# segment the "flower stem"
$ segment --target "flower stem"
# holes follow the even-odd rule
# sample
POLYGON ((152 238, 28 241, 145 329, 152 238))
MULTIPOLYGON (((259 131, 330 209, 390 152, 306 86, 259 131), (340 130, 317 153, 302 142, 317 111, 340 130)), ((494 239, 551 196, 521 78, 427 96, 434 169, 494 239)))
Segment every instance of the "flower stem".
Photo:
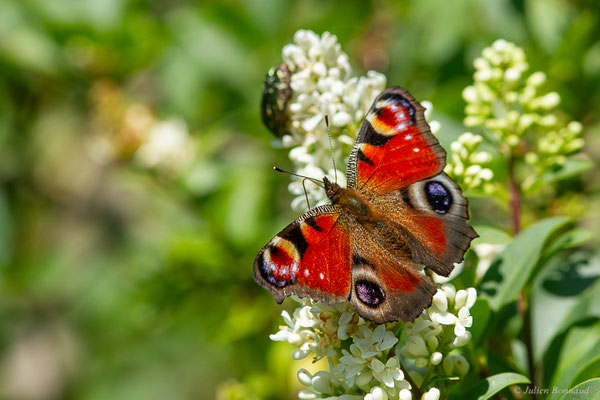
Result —
POLYGON ((520 230, 520 214, 521 196, 520 191, 518 185, 516 181, 514 167, 514 156, 509 153, 508 160, 509 188, 510 207, 510 211, 512 226, 514 234, 518 234, 520 230))

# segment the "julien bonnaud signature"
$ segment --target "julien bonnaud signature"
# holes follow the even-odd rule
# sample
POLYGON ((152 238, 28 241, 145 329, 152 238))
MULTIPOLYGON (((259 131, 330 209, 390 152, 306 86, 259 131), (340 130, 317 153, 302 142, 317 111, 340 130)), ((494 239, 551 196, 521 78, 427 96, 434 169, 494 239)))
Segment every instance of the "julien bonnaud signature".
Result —
POLYGON ((556 386, 549 388, 544 388, 536 386, 527 386, 523 391, 523 393, 528 394, 567 394, 565 393, 574 394, 589 394, 589 387, 585 388, 573 388, 569 389, 567 388, 563 388, 556 386))

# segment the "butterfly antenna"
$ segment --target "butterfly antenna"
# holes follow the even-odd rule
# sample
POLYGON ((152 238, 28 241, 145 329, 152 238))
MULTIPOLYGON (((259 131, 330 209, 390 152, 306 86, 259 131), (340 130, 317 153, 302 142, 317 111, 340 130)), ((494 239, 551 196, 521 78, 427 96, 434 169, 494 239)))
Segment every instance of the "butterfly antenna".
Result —
POLYGON ((327 114, 325 114, 325 121, 327 129, 330 147, 331 154, 334 172, 335 180, 336 185, 337 183, 337 170, 335 162, 335 160, 333 148, 333 144, 330 132, 329 123, 329 119, 327 114))
POLYGON ((321 188, 324 188, 322 184, 322 182, 317 179, 302 175, 297 174, 289 171, 283 170, 278 167, 274 166, 273 169, 274 170, 278 172, 285 173, 294 176, 298 177, 303 178, 303 186, 304 184, 304 180, 308 180, 312 182, 321 188))
POLYGON ((308 209, 310 210, 311 207, 310 206, 309 200, 305 184, 305 182, 307 179, 308 178, 304 178, 302 181, 302 184, 306 200, 308 209))

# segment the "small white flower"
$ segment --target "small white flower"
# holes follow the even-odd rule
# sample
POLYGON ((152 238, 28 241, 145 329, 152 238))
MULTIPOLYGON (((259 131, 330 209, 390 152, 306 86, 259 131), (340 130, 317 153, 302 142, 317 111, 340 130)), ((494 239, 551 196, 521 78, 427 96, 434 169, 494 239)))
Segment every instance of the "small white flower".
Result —
POLYGON ((370 392, 366 395, 365 394, 364 400, 387 400, 388 396, 386 392, 381 388, 377 386, 373 388, 372 388, 370 392))
POLYGON ((458 313, 458 317, 455 323, 455 327, 454 332, 457 337, 466 335, 466 328, 472 327, 473 319, 470 315, 468 307, 461 307, 458 313))
POLYGON ((396 357, 392 357, 384 364, 376 358, 371 361, 372 376, 387 387, 389 388, 393 388, 397 386, 397 384, 404 381, 404 374, 400 367, 400 362, 396 357))
POLYGON ((435 388, 431 388, 428 392, 424 393, 421 398, 423 400, 439 400, 440 396, 440 392, 439 389, 435 388))

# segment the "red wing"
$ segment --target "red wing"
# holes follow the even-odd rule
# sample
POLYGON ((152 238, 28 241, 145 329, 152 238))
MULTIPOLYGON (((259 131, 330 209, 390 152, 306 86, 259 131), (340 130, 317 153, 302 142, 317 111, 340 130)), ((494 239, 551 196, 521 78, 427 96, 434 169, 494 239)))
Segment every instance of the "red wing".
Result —
POLYGON ((313 299, 334 303, 347 300, 351 283, 350 237, 341 210, 337 206, 328 205, 315 208, 304 214, 276 235, 258 254, 254 263, 254 276, 256 281, 272 292, 280 304, 287 295, 295 294, 301 297, 309 296, 313 299))
POLYGON ((441 172, 445 165, 445 152, 431 132, 424 118, 424 108, 406 91, 398 87, 387 88, 376 98, 362 125, 351 153, 347 169, 348 187, 367 193, 383 194, 407 186, 412 183, 428 178, 441 172))

